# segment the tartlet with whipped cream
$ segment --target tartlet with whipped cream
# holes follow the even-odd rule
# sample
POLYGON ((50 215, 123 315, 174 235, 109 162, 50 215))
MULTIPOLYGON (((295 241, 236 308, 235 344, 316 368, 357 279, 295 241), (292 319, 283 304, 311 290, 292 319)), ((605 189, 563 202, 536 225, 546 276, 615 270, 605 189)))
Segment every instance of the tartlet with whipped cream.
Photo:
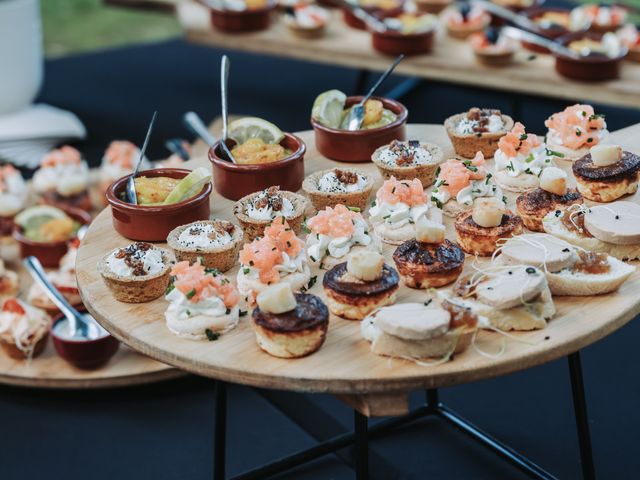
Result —
POLYGON ((111 291, 116 300, 127 303, 143 303, 156 299, 164 294, 170 279, 170 270, 175 261, 173 253, 145 242, 135 242, 123 248, 118 248, 112 251, 102 258, 98 264, 98 270, 104 281, 111 291))
POLYGON ((328 207, 320 211, 313 217, 308 219, 306 223, 309 232, 306 242, 307 257, 310 264, 327 270, 338 264, 346 261, 348 254, 363 250, 373 250, 377 252, 381 251, 380 243, 371 230, 368 223, 363 217, 361 213, 350 210, 342 204, 332 207, 328 207))
POLYGON ((238 324, 240 296, 235 286, 222 274, 217 269, 207 268, 199 262, 192 265, 187 261, 182 261, 175 264, 171 270, 171 281, 164 297, 169 303, 165 316, 167 327, 171 332, 180 337, 195 340, 205 340, 214 341, 222 334, 228 332, 238 324))
POLYGON ((410 180, 416 178, 420 180, 423 186, 429 186, 433 184, 439 164, 443 161, 443 150, 437 145, 416 140, 402 141, 394 140, 393 142, 377 149, 372 156, 372 160, 385 180, 394 177, 399 180, 410 180))
POLYGON ((167 242, 174 252, 177 261, 187 261, 191 263, 201 262, 207 268, 214 268, 222 272, 226 272, 234 266, 238 258, 238 254, 243 242, 243 232, 241 228, 228 221, 215 219, 210 221, 199 221, 177 227, 168 234, 167 242))
POLYGON ((12 297, 3 301, 0 313, 0 345, 7 355, 15 359, 30 359, 39 355, 45 348, 50 326, 50 319, 44 311, 12 297))
POLYGON ((14 226, 14 218, 26 205, 28 197, 28 187, 21 174, 16 168, 9 164, 0 167, 0 237, 10 236, 14 226))
POLYGON ((236 202, 234 209, 234 214, 238 220, 244 232, 246 241, 251 241, 258 237, 262 236, 266 227, 279 217, 283 217, 296 234, 300 233, 305 212, 307 208, 307 199, 303 196, 292 192, 280 190, 278 186, 272 186, 265 190, 247 195, 236 202))
POLYGON ((513 128, 514 122, 510 116, 502 114, 500 110, 494 109, 482 109, 475 107, 466 112, 454 115, 446 119, 444 125, 456 154, 465 158, 474 158, 478 151, 482 152, 485 158, 493 157, 498 147, 498 140, 513 128))
POLYGON ((302 185, 303 190, 309 197, 315 209, 319 211, 327 207, 333 207, 339 204, 363 210, 367 207, 369 198, 375 181, 372 176, 364 171, 354 168, 334 168, 325 170, 317 171, 305 178, 302 185))

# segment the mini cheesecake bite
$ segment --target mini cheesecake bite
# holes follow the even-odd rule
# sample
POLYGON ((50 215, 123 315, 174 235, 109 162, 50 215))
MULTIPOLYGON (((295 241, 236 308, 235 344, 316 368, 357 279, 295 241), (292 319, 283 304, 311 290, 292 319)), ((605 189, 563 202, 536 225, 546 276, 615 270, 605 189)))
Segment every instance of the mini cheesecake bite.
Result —
POLYGON ((416 140, 403 141, 395 140, 390 144, 380 147, 373 153, 372 160, 385 180, 394 177, 399 180, 411 180, 417 177, 425 187, 434 182, 438 165, 443 161, 443 153, 441 148, 437 145, 416 140))
POLYGON ((321 211, 313 217, 307 220, 306 224, 309 231, 306 242, 306 250, 309 263, 322 269, 329 269, 339 263, 346 261, 348 253, 364 250, 381 251, 381 246, 379 240, 373 236, 369 225, 360 213, 350 210, 343 205, 337 205, 333 207, 328 207, 321 211))
POLYGON ((195 340, 215 340, 221 335, 233 329, 239 321, 239 306, 240 296, 235 286, 231 284, 229 280, 216 269, 207 268, 200 263, 190 264, 186 261, 182 261, 175 264, 171 270, 171 281, 166 291, 165 298, 169 303, 165 315, 166 325, 171 332, 180 337, 195 340))
POLYGON ((614 201, 626 195, 635 193, 638 188, 638 177, 640 169, 640 156, 623 150, 619 145, 600 144, 591 148, 589 152, 573 164, 572 169, 577 182, 577 188, 584 197, 590 200, 605 203, 614 201))
POLYGON ((383 306, 394 302, 398 290, 399 278, 397 271, 384 263, 384 258, 380 253, 371 251, 360 251, 350 254, 347 262, 338 264, 326 273, 323 278, 323 288, 326 296, 329 309, 333 314, 349 320, 361 320, 369 314, 383 306))
POLYGON ((489 256, 496 250, 499 240, 521 234, 523 230, 523 222, 518 216, 507 210, 503 202, 494 197, 475 199, 473 210, 459 214, 454 223, 457 241, 461 248, 467 253, 472 255, 489 256))
POLYGON ((144 303, 155 299, 163 295, 169 283, 170 270, 175 261, 173 254, 166 250, 145 242, 135 242, 123 248, 115 249, 104 257, 98 264, 98 270, 104 282, 108 286, 116 300, 127 303, 144 303))
POLYGON ((393 259, 403 281, 408 287, 421 289, 436 288, 447 285, 454 282, 463 270, 465 257, 464 253, 458 245, 445 239, 445 226, 422 219, 416 225, 416 238, 403 243, 394 252, 393 259))
POLYGON ((306 293, 293 293, 291 286, 285 283, 271 285, 257 296, 257 306, 252 313, 252 322, 258 344, 260 348, 272 356, 289 359, 302 357, 312 354, 320 348, 325 341, 329 322, 329 310, 319 297, 306 293))
POLYGON ((526 228, 532 231, 539 232, 544 232, 542 220, 549 212, 557 210, 563 210, 574 204, 583 204, 582 196, 578 190, 574 188, 567 188, 567 173, 556 167, 548 167, 543 170, 540 176, 540 185, 539 187, 520 194, 516 199, 516 209, 526 228))
POLYGON ((359 169, 351 168, 334 168, 315 172, 304 179, 302 187, 316 210, 322 210, 327 207, 334 207, 339 204, 364 211, 367 207, 369 198, 375 181, 371 175, 359 169))
POLYGON ((456 154, 462 157, 471 159, 475 157, 478 151, 482 152, 483 156, 487 158, 493 157, 498 147, 498 140, 513 128, 514 123, 512 117, 502 114, 500 110, 474 107, 467 112, 454 115, 448 118, 444 125, 453 146, 456 154))
POLYGON ((243 232, 241 228, 228 221, 220 220, 200 221, 178 227, 169 233, 167 240, 168 245, 174 252, 177 261, 187 261, 191 263, 201 262, 206 268, 215 268, 222 272, 230 270, 237 262, 238 254, 243 242, 243 232))
POLYGON ((415 237, 415 224, 422 216, 435 223, 442 224, 442 211, 427 200, 422 184, 419 179, 398 181, 394 176, 383 183, 382 187, 377 191, 375 200, 369 210, 370 220, 374 227, 374 231, 381 241, 394 245, 398 245, 415 237))

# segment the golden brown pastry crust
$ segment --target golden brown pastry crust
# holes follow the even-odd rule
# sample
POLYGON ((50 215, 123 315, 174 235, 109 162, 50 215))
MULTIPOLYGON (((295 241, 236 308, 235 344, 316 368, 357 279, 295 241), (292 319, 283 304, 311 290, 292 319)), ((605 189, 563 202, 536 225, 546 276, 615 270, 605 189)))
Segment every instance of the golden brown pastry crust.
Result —
POLYGON ((611 202, 627 194, 636 193, 638 186, 638 177, 640 169, 640 156, 625 151, 620 161, 612 165, 600 167, 594 164, 590 153, 577 160, 572 167, 573 172, 576 179, 579 192, 587 199, 599 202, 611 202))
POLYGON ((542 224, 542 220, 550 211, 565 209, 569 206, 575 204, 582 204, 583 200, 581 195, 577 189, 568 189, 566 195, 558 195, 544 190, 538 187, 538 188, 525 192, 518 196, 516 200, 516 209, 526 228, 532 231, 540 232, 544 232, 544 228, 542 224))
POLYGON ((435 288, 447 285, 454 282, 463 271, 465 256, 461 248, 456 244, 447 240, 440 244, 428 244, 420 242, 414 239, 404 243, 397 248, 393 255, 393 259, 404 283, 410 288, 435 288))
POLYGON ((523 223, 520 217, 510 212, 504 214, 500 226, 488 228, 481 227, 474 222, 472 218, 472 211, 460 213, 454 223, 456 233, 457 241, 462 250, 471 255, 488 256, 492 255, 496 249, 498 240, 502 238, 509 238, 523 233, 523 223))

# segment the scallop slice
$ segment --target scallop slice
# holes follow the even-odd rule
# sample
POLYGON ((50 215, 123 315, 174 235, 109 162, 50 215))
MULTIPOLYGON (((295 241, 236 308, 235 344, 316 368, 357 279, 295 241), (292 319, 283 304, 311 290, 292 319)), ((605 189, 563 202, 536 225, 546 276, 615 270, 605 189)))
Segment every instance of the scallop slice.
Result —
POLYGON ((546 266, 546 270, 550 272, 557 272, 563 269, 572 267, 576 262, 578 257, 574 247, 565 241, 548 234, 542 233, 535 233, 533 234, 524 234, 511 238, 502 246, 501 255, 505 263, 521 265, 529 265, 541 268, 546 266))
POLYGON ((619 245, 634 245, 640 243, 640 205, 626 201, 618 201, 603 205, 597 205, 589 208, 584 215, 584 224, 589 233, 601 241, 619 245))
POLYGON ((532 266, 514 266, 513 268, 505 269, 495 273, 491 273, 488 279, 478 284, 475 289, 475 293, 478 301, 501 310, 521 306, 525 303, 532 300, 540 294, 547 286, 546 277, 542 271, 532 266))
POLYGON ((444 335, 449 329, 450 317, 450 313, 434 301, 429 301, 425 303, 407 303, 397 304, 380 309, 376 315, 376 323, 381 330, 388 334, 408 340, 424 340, 444 335))

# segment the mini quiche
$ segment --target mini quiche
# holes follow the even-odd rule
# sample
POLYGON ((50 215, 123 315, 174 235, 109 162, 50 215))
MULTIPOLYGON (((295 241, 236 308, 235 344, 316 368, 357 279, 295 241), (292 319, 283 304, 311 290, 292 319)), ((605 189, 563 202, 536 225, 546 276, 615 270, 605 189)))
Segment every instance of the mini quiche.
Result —
POLYGON ((302 186, 303 190, 307 194, 316 210, 320 211, 327 207, 334 207, 340 204, 363 211, 366 207, 375 181, 371 175, 361 170, 353 168, 334 168, 315 172, 304 179, 302 186))

